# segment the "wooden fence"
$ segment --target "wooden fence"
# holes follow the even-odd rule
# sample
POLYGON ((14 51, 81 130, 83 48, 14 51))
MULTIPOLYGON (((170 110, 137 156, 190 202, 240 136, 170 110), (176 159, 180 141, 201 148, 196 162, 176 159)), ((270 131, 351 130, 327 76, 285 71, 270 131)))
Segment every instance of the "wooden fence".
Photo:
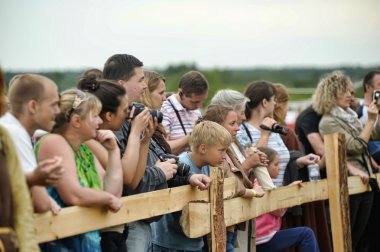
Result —
MULTIPOLYGON (((190 186, 184 186, 135 195, 122 198, 122 207, 116 214, 101 208, 69 207, 62 209, 58 215, 53 215, 49 212, 44 214, 36 214, 35 218, 39 242, 45 242, 86 232, 100 229, 177 211, 182 210, 181 224, 185 234, 190 237, 198 237, 210 233, 212 238, 212 251, 225 251, 225 227, 254 218, 264 213, 278 209, 290 207, 309 202, 329 199, 334 251, 351 251, 351 242, 348 206, 348 195, 357 194, 370 190, 368 186, 363 184, 359 177, 347 177, 345 165, 344 135, 333 134, 325 137, 326 159, 327 178, 318 182, 306 182, 304 187, 292 186, 283 187, 267 192, 264 197, 251 199, 243 198, 225 199, 234 194, 235 186, 234 178, 223 179, 220 169, 212 168, 212 175, 213 183, 209 190, 200 191, 190 186)), ((380 183, 380 175, 376 178, 380 183)))

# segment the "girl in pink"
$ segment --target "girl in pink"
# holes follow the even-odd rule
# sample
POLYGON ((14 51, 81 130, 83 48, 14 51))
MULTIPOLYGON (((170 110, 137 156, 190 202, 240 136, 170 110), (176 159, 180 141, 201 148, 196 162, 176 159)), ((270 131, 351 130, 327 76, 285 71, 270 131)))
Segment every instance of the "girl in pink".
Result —
MULTIPOLYGON (((299 227, 282 230, 280 230, 282 221, 282 217, 285 213, 287 209, 280 209, 262 215, 256 218, 256 248, 257 252, 269 252, 283 251, 289 248, 299 247, 301 252, 319 252, 319 250, 317 242, 313 232, 309 227, 299 227)), ((267 169, 272 179, 277 177, 280 169, 279 160, 279 154, 273 149, 266 147, 257 148, 266 154, 269 161, 267 169)), ((289 185, 297 184, 302 186, 301 181, 295 181, 289 185)))

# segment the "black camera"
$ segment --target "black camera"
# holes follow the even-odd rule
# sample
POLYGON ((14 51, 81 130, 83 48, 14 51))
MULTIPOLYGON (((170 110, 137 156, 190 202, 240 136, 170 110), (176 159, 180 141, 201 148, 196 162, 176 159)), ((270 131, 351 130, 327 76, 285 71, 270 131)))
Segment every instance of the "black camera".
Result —
POLYGON ((379 105, 380 91, 375 90, 373 93, 373 99, 377 105, 379 105))
MULTIPOLYGON (((143 104, 134 102, 129 106, 129 110, 130 110, 134 107, 135 109, 132 118, 134 118, 139 114, 145 109, 145 106, 143 104)), ((161 111, 153 109, 149 109, 149 111, 153 118, 157 118, 158 123, 161 123, 163 119, 163 115, 161 111)))
POLYGON ((184 177, 189 175, 190 171, 190 166, 187 164, 180 162, 179 161, 179 157, 171 154, 163 154, 159 156, 162 161, 166 161, 169 159, 175 159, 177 166, 177 171, 176 175, 178 175, 184 177))
POLYGON ((283 127, 277 123, 274 123, 271 128, 270 128, 263 124, 260 125, 260 129, 261 128, 265 130, 268 130, 272 132, 281 134, 283 135, 287 135, 289 131, 289 129, 285 127, 283 127))

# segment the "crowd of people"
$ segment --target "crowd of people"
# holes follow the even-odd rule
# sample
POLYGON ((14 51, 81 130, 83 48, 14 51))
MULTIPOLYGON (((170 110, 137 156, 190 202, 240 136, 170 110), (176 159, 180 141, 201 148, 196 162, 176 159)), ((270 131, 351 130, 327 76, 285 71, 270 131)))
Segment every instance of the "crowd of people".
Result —
MULTIPOLYGON (((88 69, 71 88, 59 93, 55 82, 39 74, 20 74, 13 77, 6 93, 2 72, 0 92, 0 163, 0 251, 49 252, 83 251, 136 252, 209 251, 209 237, 189 238, 183 233, 180 223, 181 212, 176 212, 53 241, 37 244, 32 214, 50 211, 57 215, 63 207, 72 206, 102 207, 116 213, 121 207, 120 197, 189 184, 201 190, 207 189, 212 182, 210 178, 210 166, 220 167, 225 177, 234 177, 237 182, 234 197, 261 197, 268 191, 284 186, 303 186, 302 181, 308 181, 306 166, 316 163, 325 170, 323 135, 340 132, 346 135, 348 174, 359 176, 373 187, 373 191, 350 196, 350 214, 353 251, 376 251, 374 231, 379 220, 374 212, 378 207, 373 175, 378 169, 380 123, 377 119, 380 105, 372 94, 380 88, 380 71, 370 72, 364 79, 365 100, 356 113, 351 107, 355 98, 352 82, 349 77, 341 72, 333 72, 322 77, 312 98, 312 105, 299 115, 294 132, 286 126, 285 119, 288 108, 289 95, 284 85, 260 80, 248 84, 244 94, 234 90, 220 90, 212 97, 209 105, 203 108, 203 103, 208 96, 209 82, 200 71, 188 71, 181 78, 176 92, 167 97, 165 77, 156 72, 144 70, 142 62, 134 56, 126 54, 115 54, 106 60, 103 70, 88 69)), ((241 239, 248 239, 248 247, 243 251, 291 251, 297 248, 301 251, 332 251, 328 227, 327 202, 314 202, 302 206, 270 212, 247 222, 227 227, 226 251, 233 252, 241 239)))

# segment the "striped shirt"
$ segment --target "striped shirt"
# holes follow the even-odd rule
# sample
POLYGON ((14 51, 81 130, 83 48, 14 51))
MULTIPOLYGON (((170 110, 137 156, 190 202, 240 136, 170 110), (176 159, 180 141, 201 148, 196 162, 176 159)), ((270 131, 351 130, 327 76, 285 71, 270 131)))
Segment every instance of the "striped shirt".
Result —
MULTIPOLYGON (((283 181, 286 167, 288 163, 290 158, 290 154, 281 137, 278 133, 274 133, 272 132, 268 140, 267 147, 274 149, 279 155, 280 170, 277 179, 272 179, 274 184, 278 187, 283 186, 283 181)), ((240 129, 236 137, 243 146, 243 148, 247 148, 247 144, 251 142, 249 138, 243 125, 241 125, 240 129)), ((253 145, 256 145, 261 136, 261 131, 257 129, 251 125, 247 123, 245 123, 252 137, 253 145)))
POLYGON ((182 106, 180 102, 178 101, 174 95, 171 95, 163 104, 161 108, 161 112, 163 113, 163 119, 162 123, 166 131, 169 135, 167 140, 176 140, 186 135, 177 116, 173 107, 177 110, 181 118, 182 122, 187 134, 191 133, 195 124, 196 120, 202 115, 199 109, 193 110, 188 110, 182 106), (172 102, 173 106, 172 106, 168 100, 172 102))

